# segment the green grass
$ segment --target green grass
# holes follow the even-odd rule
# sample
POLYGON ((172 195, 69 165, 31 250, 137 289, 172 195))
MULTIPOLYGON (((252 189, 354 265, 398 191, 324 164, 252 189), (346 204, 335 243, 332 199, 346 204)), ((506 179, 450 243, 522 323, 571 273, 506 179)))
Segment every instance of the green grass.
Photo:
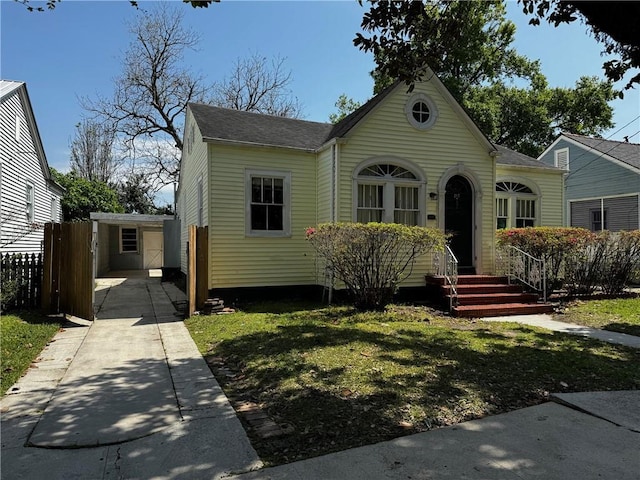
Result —
POLYGON ((56 320, 45 317, 38 313, 26 312, 16 312, 8 315, 3 313, 0 317, 0 343, 1 355, 0 380, 1 396, 5 393, 19 378, 27 369, 32 362, 39 354, 44 347, 57 332, 61 324, 56 320))
POLYGON ((548 399, 550 392, 640 389, 640 351, 516 324, 475 322, 447 317, 422 307, 394 306, 384 312, 357 313, 346 307, 314 308, 292 304, 263 304, 243 312, 227 315, 191 318, 186 323, 201 352, 214 365, 221 362, 231 371, 216 376, 232 402, 247 400, 261 404, 275 421, 293 425, 294 431, 290 435, 264 440, 248 430, 255 448, 266 464, 278 464, 371 443, 540 403, 548 399))
POLYGON ((577 300, 570 303, 563 314, 554 316, 557 320, 597 328, 640 336, 640 296, 634 296, 623 298, 577 300))

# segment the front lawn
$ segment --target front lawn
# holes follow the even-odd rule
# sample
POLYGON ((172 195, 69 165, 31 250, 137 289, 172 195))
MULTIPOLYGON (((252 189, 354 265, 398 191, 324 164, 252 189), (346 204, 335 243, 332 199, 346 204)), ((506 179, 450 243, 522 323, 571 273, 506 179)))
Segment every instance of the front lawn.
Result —
POLYGON ((601 299, 579 300, 574 301, 567 306, 564 314, 554 316, 556 320, 633 335, 640 336, 640 296, 633 297, 610 299, 601 299))
POLYGON ((50 340, 57 332, 61 326, 57 319, 53 320, 35 312, 22 311, 7 315, 3 313, 0 317, 1 357, 0 386, 1 390, 0 395, 4 395, 7 390, 17 381, 50 340))
POLYGON ((225 392, 237 407, 244 401, 259 403, 274 421, 294 427, 290 434, 265 439, 249 427, 248 433, 260 457, 268 464, 279 464, 371 443, 545 402, 551 392, 639 389, 640 385, 640 351, 517 324, 489 323, 440 316, 434 311, 421 307, 395 306, 379 313, 357 313, 346 307, 320 308, 266 303, 236 314, 190 318, 186 323, 201 352, 210 363, 225 392))

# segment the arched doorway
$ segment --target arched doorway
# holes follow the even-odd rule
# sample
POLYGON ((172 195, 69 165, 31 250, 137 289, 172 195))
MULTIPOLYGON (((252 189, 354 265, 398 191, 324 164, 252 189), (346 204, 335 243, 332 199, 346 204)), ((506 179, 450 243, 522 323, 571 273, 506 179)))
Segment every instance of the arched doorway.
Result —
POLYGON ((474 215, 473 208, 474 204, 473 199, 473 189, 469 181, 464 177, 460 175, 455 175, 448 180, 445 191, 445 232, 452 235, 450 242, 450 246, 452 250, 457 257, 460 271, 469 272, 473 272, 474 263, 473 246, 473 237, 474 233, 473 222, 474 215))

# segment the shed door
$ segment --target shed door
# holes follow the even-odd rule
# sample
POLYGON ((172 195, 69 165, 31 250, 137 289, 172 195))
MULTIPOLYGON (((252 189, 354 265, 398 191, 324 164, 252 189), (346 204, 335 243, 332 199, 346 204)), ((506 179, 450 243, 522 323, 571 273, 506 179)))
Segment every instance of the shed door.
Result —
POLYGON ((143 231, 143 269, 154 269, 161 268, 163 263, 163 233, 160 231, 143 231))

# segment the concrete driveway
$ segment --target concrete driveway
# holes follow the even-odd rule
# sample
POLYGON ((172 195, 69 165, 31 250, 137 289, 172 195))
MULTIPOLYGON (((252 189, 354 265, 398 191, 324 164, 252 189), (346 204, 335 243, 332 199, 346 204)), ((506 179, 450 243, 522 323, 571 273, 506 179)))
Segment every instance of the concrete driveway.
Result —
POLYGON ((2 430, 1 477, 9 479, 215 478, 256 468, 261 464, 232 408, 200 354, 171 302, 181 298, 181 292, 171 284, 161 283, 158 277, 135 278, 117 277, 97 280, 97 318, 94 323, 76 319, 65 327, 44 350, 34 365, 2 400, 2 430))

